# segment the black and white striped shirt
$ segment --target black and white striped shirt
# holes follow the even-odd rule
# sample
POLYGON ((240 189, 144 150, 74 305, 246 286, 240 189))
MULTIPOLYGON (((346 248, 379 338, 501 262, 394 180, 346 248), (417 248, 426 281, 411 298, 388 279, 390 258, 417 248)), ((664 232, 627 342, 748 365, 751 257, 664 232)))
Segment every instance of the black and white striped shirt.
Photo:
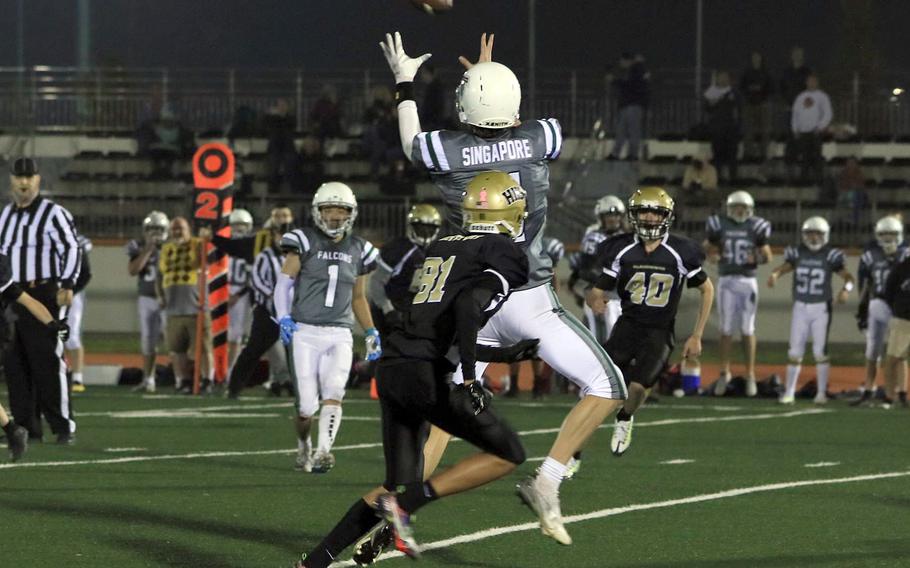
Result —
POLYGON ((255 257, 251 280, 254 303, 266 308, 273 317, 275 316, 272 298, 278 274, 281 270, 283 256, 273 247, 267 247, 255 257))
POLYGON ((81 252, 72 216, 66 209, 39 195, 29 206, 21 209, 11 202, 0 212, 0 253, 9 256, 14 281, 21 283, 43 280, 58 281, 64 288, 72 288, 80 272, 81 252))

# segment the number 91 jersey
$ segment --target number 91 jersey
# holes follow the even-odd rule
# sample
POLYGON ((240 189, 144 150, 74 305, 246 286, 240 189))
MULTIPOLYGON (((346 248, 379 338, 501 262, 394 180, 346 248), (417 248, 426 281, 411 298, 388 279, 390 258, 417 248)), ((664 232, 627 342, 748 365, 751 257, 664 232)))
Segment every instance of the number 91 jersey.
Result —
POLYGON ((845 255, 840 249, 826 245, 817 251, 812 251, 802 243, 797 247, 788 247, 785 252, 784 261, 793 267, 793 300, 808 303, 830 302, 832 298, 832 274, 841 271, 845 265, 845 255))
POLYGON ((296 322, 320 326, 334 326, 352 328, 354 323, 352 308, 353 288, 357 277, 373 270, 379 250, 363 238, 349 234, 337 243, 317 229, 307 227, 286 233, 281 239, 280 246, 283 251, 300 255, 301 268, 294 284, 294 296, 291 315, 296 322))
POLYGON ((683 284, 687 283, 690 288, 700 286, 707 278, 703 270, 704 253, 699 245, 690 239, 670 234, 665 235, 656 249, 648 254, 643 243, 636 234, 622 234, 604 241, 599 247, 598 257, 603 268, 603 274, 597 285, 600 289, 617 291, 621 301, 622 319, 630 320, 644 327, 669 329, 673 328, 683 284))

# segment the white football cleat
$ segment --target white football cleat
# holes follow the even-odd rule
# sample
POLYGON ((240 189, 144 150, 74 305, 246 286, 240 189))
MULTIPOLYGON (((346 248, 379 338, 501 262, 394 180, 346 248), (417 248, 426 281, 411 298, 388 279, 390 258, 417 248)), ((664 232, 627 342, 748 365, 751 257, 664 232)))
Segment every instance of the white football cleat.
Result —
POLYGON ((528 477, 517 484, 517 492, 522 501, 538 516, 542 533, 552 538, 562 545, 572 545, 572 540, 564 526, 561 513, 558 492, 555 487, 550 490, 540 488, 542 483, 537 480, 540 478, 528 477))
POLYGON ((614 429, 611 441, 611 449, 613 454, 618 457, 622 455, 628 448, 631 443, 634 420, 634 416, 627 421, 615 420, 614 429))
POLYGON ((311 473, 327 473, 335 466, 335 459, 333 454, 329 452, 316 452, 312 460, 311 473))
POLYGON ((747 377, 746 380, 745 393, 747 397, 755 397, 757 394, 757 385, 756 381, 754 377, 747 377))
POLYGON ((563 479, 567 480, 573 478, 576 473, 580 470, 581 464, 581 459, 577 459, 572 457, 566 465, 566 471, 563 479))
POLYGON ((825 392, 819 392, 814 398, 813 402, 817 405, 822 405, 827 404, 828 400, 828 397, 827 397, 825 392))
POLYGON ((795 395, 790 395, 782 394, 777 401, 781 404, 787 405, 791 405, 795 404, 795 395))
POLYGON ((730 377, 727 373, 722 373, 718 379, 715 383, 713 395, 721 397, 725 395, 730 377))

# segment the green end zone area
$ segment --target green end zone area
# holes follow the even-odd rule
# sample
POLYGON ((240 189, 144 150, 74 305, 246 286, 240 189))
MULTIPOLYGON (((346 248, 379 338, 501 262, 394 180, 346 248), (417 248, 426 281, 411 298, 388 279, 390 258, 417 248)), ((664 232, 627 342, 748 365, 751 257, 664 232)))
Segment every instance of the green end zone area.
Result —
MULTIPOLYGON (((563 513, 575 544, 566 548, 541 535, 534 518, 514 494, 514 484, 540 464, 574 399, 557 395, 540 404, 524 399, 494 401, 522 436, 530 460, 513 475, 479 490, 432 504, 415 516, 418 541, 428 547, 420 566, 532 567, 789 566, 907 566, 906 524, 910 510, 910 411, 851 408, 839 400, 819 409, 805 401, 785 408, 770 400, 667 398, 638 412, 632 447, 621 459, 609 454, 609 424, 597 433, 585 454, 580 474, 562 485, 563 513)), ((79 425, 76 445, 34 444, 21 463, 0 462, 0 554, 3 566, 284 567, 321 539, 360 494, 376 484, 384 475, 377 403, 358 390, 350 393, 335 451, 337 466, 325 476, 293 471, 295 447, 290 399, 268 398, 261 388, 250 389, 241 400, 133 394, 123 387, 91 387, 74 401, 79 425)), ((463 442, 451 444, 443 466, 471 451, 463 442)), ((391 556, 376 565, 390 567, 412 565, 410 560, 391 556)))

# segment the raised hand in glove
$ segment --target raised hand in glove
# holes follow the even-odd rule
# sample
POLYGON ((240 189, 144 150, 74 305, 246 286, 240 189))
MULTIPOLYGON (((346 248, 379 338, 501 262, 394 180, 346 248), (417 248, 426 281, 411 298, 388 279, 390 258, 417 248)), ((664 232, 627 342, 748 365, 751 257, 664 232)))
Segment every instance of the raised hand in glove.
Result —
POLYGON ((366 358, 369 361, 375 361, 379 359, 382 353, 380 336, 378 330, 372 327, 365 330, 365 336, 366 358))
POLYGON ((396 31, 393 36, 387 32, 385 42, 379 42, 390 68, 394 74, 396 83, 413 82, 415 76, 420 65, 433 55, 429 53, 426 53, 416 58, 409 57, 404 51, 400 33, 396 31))
POLYGON ((279 334, 281 342, 286 346, 291 343, 294 332, 298 329, 298 325, 291 316, 284 316, 279 321, 279 334))
POLYGON ((68 325, 65 321, 53 320, 47 324, 48 329, 49 329, 56 334, 60 341, 65 342, 68 340, 70 333, 70 329, 68 325))

